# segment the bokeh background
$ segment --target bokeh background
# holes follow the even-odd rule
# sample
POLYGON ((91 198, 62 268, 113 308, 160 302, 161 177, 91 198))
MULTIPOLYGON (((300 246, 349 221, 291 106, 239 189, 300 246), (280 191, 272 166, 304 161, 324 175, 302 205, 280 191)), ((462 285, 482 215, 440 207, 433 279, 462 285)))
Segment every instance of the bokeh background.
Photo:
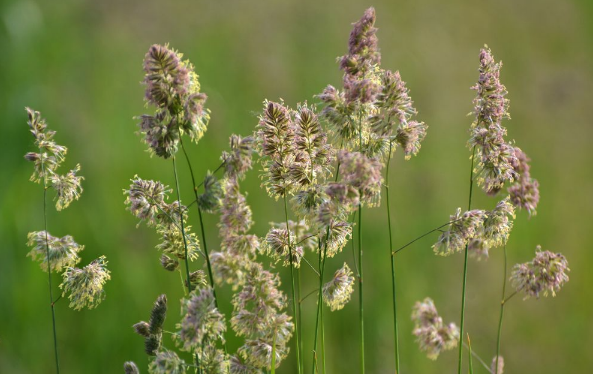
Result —
MULTIPOLYGON (((397 246, 443 223, 458 206, 467 206, 469 154, 466 144, 474 92, 468 89, 477 79, 478 51, 486 42, 503 63, 502 80, 509 90, 512 120, 505 122, 511 138, 532 158, 532 175, 541 182, 541 201, 535 218, 519 212, 508 246, 509 265, 531 259, 537 246, 564 253, 570 262, 571 280, 556 298, 523 301, 515 297, 506 310, 502 350, 509 373, 581 373, 593 370, 593 280, 592 221, 593 153, 592 149, 593 3, 585 0, 491 1, 449 0, 377 1, 161 1, 5 0, 0 3, 0 161, 0 373, 53 373, 52 333, 46 274, 26 256, 26 232, 42 229, 42 187, 28 181, 33 167, 21 157, 34 147, 26 122, 25 105, 40 111, 57 134, 56 141, 69 147, 66 168, 81 162, 85 193, 68 209, 59 213, 49 208, 49 231, 58 236, 69 234, 85 246, 82 265, 103 254, 107 256, 113 279, 106 285, 107 299, 95 310, 78 312, 68 309, 66 299, 57 303, 57 324, 62 372, 67 373, 119 373, 125 360, 135 360, 145 373, 147 361, 142 340, 130 328, 135 322, 148 318, 152 303, 161 292, 170 296, 167 328, 172 331, 179 315, 179 300, 182 294, 177 275, 163 271, 159 265, 155 233, 138 223, 124 208, 122 191, 135 174, 173 184, 172 163, 149 156, 136 133, 134 116, 144 113, 141 61, 150 44, 169 42, 195 64, 213 116, 204 140, 188 149, 198 175, 215 168, 232 132, 244 135, 252 133, 263 100, 283 98, 289 106, 312 98, 328 84, 341 85, 341 74, 334 59, 346 52, 351 24, 372 4, 376 9, 383 68, 401 71, 423 120, 431 127, 419 155, 406 163, 398 152, 391 170, 392 206, 397 246)), ((402 373, 451 373, 456 369, 456 352, 446 352, 435 362, 426 359, 413 340, 409 316, 414 302, 430 295, 445 320, 458 323, 463 256, 435 257, 429 248, 436 238, 434 234, 402 252, 397 262, 402 373)), ((394 373, 390 279, 384 207, 364 212, 367 373, 394 373)), ((502 250, 493 250, 488 261, 469 263, 466 325, 475 351, 489 361, 494 354, 503 268, 502 250)), ((351 373, 358 369, 357 297, 342 311, 325 314, 329 373, 351 373)), ((264 236, 269 221, 282 220, 280 203, 272 201, 259 188, 258 170, 253 170, 243 184, 256 221, 254 232, 264 236)), ((314 299, 305 301, 305 350, 311 351, 314 299)), ((211 249, 217 248, 216 215, 205 217, 211 249)), ((191 201, 190 179, 184 163, 180 163, 184 200, 191 201)), ((477 189, 474 206, 490 210, 496 202, 477 189)), ((328 264, 330 273, 353 258, 349 249, 328 264)), ((230 289, 222 289, 222 311, 230 315, 230 289)), ((314 287, 313 273, 303 268, 304 292, 314 287)), ((293 373, 293 352, 278 372, 293 373)), ((241 342, 231 339, 228 346, 232 352, 241 342)), ((280 269, 287 292, 287 271, 280 269)), ((477 374, 486 372, 474 362, 477 374)), ((196 215, 189 216, 196 227, 196 215)))

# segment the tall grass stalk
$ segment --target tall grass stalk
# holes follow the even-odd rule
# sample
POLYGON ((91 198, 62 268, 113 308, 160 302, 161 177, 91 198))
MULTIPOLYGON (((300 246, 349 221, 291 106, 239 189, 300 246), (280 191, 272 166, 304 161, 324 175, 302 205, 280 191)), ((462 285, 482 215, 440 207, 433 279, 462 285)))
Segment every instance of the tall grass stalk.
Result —
POLYGON ((392 292, 392 299, 394 323, 394 334, 395 366, 395 373, 397 374, 400 372, 399 363, 399 349, 398 328, 397 313, 396 290, 395 263, 395 254, 393 251, 393 244, 390 209, 389 190, 389 169, 392 150, 392 142, 390 142, 385 174, 385 181, 386 203, 389 238, 389 249, 391 260, 392 292))
POLYGON ((174 156, 172 157, 173 163, 173 167, 175 182, 177 198, 178 205, 179 207, 180 223, 182 234, 184 246, 185 256, 185 260, 184 260, 186 272, 186 283, 188 293, 191 292, 191 285, 189 265, 188 250, 187 241, 184 224, 182 208, 181 207, 181 201, 179 185, 177 169, 176 162, 176 157, 174 156))
POLYGON ((503 321, 504 309, 506 301, 505 296, 506 290, 507 268, 507 259, 506 244, 503 251, 504 253, 503 282, 502 291, 502 295, 500 307, 500 312, 497 337, 496 360, 495 371, 496 372, 492 374, 498 374, 500 352, 500 348, 502 325, 503 321))
MULTIPOLYGON (((50 303, 52 315, 53 340, 54 344, 54 354, 55 358, 56 370, 57 374, 61 373, 60 372, 57 339, 57 334, 55 314, 55 302, 53 298, 52 279, 52 274, 50 257, 49 246, 48 232, 47 225, 47 184, 45 176, 45 167, 43 162, 41 163, 43 178, 43 187, 44 185, 43 202, 44 223, 45 237, 46 251, 48 270, 48 282, 50 303)), ((39 152, 42 152, 41 147, 39 152)))
MULTIPOLYGON (((320 239, 318 242, 319 254, 320 271, 319 278, 319 286, 317 306, 316 321, 314 334, 315 336, 313 350, 313 356, 314 356, 312 368, 312 373, 316 373, 316 361, 319 356, 317 351, 317 347, 320 321, 323 305, 322 291, 323 283, 323 278, 325 266, 327 247, 327 241, 329 237, 329 229, 328 227, 326 237, 326 245, 323 246, 323 252, 321 248, 322 247, 320 239)), ((325 360, 325 357, 322 359, 325 360)))
MULTIPOLYGON (((466 283, 467 281, 468 253, 469 243, 465 246, 464 257, 464 261, 462 293, 461 313, 460 322, 459 349, 458 370, 458 374, 461 374, 462 368, 463 339, 464 328, 465 312, 466 283)), ((474 162, 476 150, 476 146, 474 146, 472 152, 470 173, 469 194, 468 211, 471 210, 472 196, 473 186, 474 166, 474 162)))
MULTIPOLYGON (((210 259, 208 250, 207 243, 206 235, 203 223, 202 211, 199 204, 195 203, 197 208, 199 217, 202 239, 202 240, 209 278, 209 282, 213 293, 215 306, 218 308, 218 302, 215 288, 214 281, 210 259)), ((188 166, 190 172, 193 188, 196 203, 198 200, 198 189, 192 167, 190 160, 183 143, 180 138, 180 144, 188 166)))
POLYGON ((283 195, 284 207, 285 219, 287 234, 288 241, 290 269, 291 285, 291 292, 293 312, 294 319, 297 326, 295 326, 296 344, 296 350, 298 373, 301 374, 303 371, 301 356, 300 332, 299 317, 297 313, 298 308, 296 302, 295 281, 293 261, 293 256, 292 245, 290 237, 290 232, 288 216, 287 197, 285 191, 283 195))
MULTIPOLYGON (((358 268, 359 290, 359 314, 360 336, 361 340, 360 347, 360 352, 361 356, 360 360, 361 370, 361 374, 364 374, 365 370, 364 347, 364 319, 363 296, 363 278, 362 245, 362 205, 363 191, 360 189, 360 197, 358 211, 358 268)), ((362 110, 359 114, 359 143, 360 151, 362 154, 362 110)))

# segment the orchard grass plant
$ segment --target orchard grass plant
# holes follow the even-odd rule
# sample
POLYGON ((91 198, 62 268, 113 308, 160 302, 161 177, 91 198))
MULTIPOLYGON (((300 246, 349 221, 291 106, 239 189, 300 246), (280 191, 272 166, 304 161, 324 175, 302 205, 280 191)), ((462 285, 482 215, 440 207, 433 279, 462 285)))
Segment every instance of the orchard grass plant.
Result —
MULTIPOLYGON (((359 364, 352 372, 366 373, 365 352, 369 343, 365 338, 365 278, 376 275, 364 266, 364 255, 381 257, 390 262, 393 355, 385 359, 397 374, 406 358, 399 349, 401 339, 415 339, 427 359, 434 360, 447 351, 458 351, 457 373, 463 373, 464 349, 470 374, 479 363, 490 374, 502 374, 505 366, 501 341, 505 307, 516 294, 526 299, 557 295, 568 280, 568 262, 562 254, 536 248, 534 258, 507 270, 507 249, 515 217, 525 211, 529 217, 535 216, 540 197, 538 181, 530 175, 530 157, 510 139, 505 126, 510 118, 507 91, 501 80, 501 64, 486 45, 479 53, 477 82, 470 88, 476 92, 469 127, 469 171, 467 209, 457 208, 438 226, 413 239, 393 230, 389 183, 392 157, 402 157, 413 162, 429 129, 414 106, 411 93, 400 72, 383 67, 378 43, 375 10, 371 7, 353 24, 345 54, 337 59, 343 80, 322 87, 312 100, 291 105, 278 98, 264 100, 250 134, 232 134, 216 169, 199 176, 187 149, 199 145, 209 126, 208 93, 202 92, 199 77, 190 61, 169 45, 151 45, 143 59, 146 113, 136 115, 137 132, 155 163, 168 163, 173 184, 151 179, 150 175, 132 176, 124 191, 126 208, 141 224, 155 231, 159 238, 154 258, 170 276, 179 277, 183 293, 174 331, 164 330, 170 299, 162 293, 129 332, 139 334, 138 345, 149 356, 148 367, 141 368, 134 362, 124 362, 124 373, 256 374, 281 372, 326 373, 326 363, 340 358, 329 355, 325 345, 325 321, 350 303, 356 291, 358 336, 356 356, 359 364), (434 256, 460 256, 464 266, 460 275, 459 316, 440 315, 433 299, 419 294, 408 319, 398 310, 398 264, 406 262, 403 250, 432 234, 434 256), (474 349, 465 326, 466 313, 467 275, 473 261, 485 261, 500 254, 503 258, 501 299, 497 338, 488 357, 474 349), (258 175, 271 207, 280 204, 282 221, 269 223, 268 232, 258 236, 252 230, 255 218, 269 222, 269 217, 254 217, 241 183, 249 172, 258 175), (373 248, 364 240, 365 218, 382 205, 386 211, 383 234, 390 244, 385 248, 373 248), (475 207, 471 201, 479 188, 493 200, 486 207, 475 207), (401 323, 411 326, 413 336, 399 337, 401 323), (351 246, 352 259, 344 262, 335 257, 351 246), (208 232, 204 221, 217 222, 217 233, 208 232), (226 345, 229 336, 240 338, 238 346, 226 345), (309 297, 316 302, 313 310, 302 305, 309 297), (182 192, 191 190, 191 201, 181 201, 182 192), (187 167, 189 178, 182 180, 178 169, 187 167), (289 355, 294 357, 292 368, 282 364, 289 355), (315 326, 311 334, 303 334, 303 326, 315 326), (315 290, 304 290, 302 284, 316 284, 315 290), (408 243, 396 249, 395 241, 408 243), (507 280, 515 290, 507 291, 507 280)), ((62 274, 61 290, 73 309, 95 308, 104 297, 103 285, 111 278, 103 255, 83 268, 76 268, 83 247, 68 235, 61 237, 50 235, 46 218, 44 230, 28 234, 29 255, 48 275, 56 367, 59 371, 53 275, 62 274)), ((79 198, 82 191, 79 164, 64 175, 57 172, 65 158, 66 148, 57 144, 39 113, 27 108, 29 123, 38 151, 24 156, 35 165, 31 180, 43 185, 43 209, 45 213, 48 189, 56 190, 55 207, 60 211, 79 198)))

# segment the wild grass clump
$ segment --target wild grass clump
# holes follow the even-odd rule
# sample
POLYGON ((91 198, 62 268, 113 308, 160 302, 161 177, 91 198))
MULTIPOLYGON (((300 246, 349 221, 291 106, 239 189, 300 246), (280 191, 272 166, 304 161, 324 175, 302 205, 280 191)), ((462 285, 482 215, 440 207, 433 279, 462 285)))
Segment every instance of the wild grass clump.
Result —
MULTIPOLYGON (((509 102, 501 77, 502 63, 496 60, 488 46, 480 50, 477 83, 470 88, 476 92, 469 129, 470 171, 467 209, 457 208, 445 223, 395 249, 395 237, 391 222, 389 175, 391 158, 418 156, 429 128, 419 117, 409 89, 399 72, 382 67, 374 8, 369 8, 353 25, 346 54, 338 58, 342 81, 338 88, 328 84, 311 102, 304 101, 292 106, 280 99, 265 100, 251 133, 230 136, 229 147, 220 154, 220 166, 199 177, 185 146, 197 145, 206 134, 211 113, 193 65, 169 45, 151 45, 143 60, 146 114, 137 116, 138 132, 150 155, 170 164, 173 180, 171 187, 148 176, 133 176, 124 193, 126 206, 130 213, 160 236, 154 257, 168 273, 178 272, 184 293, 174 332, 164 330, 169 301, 166 294, 156 296, 148 322, 140 321, 131 327, 144 341, 144 350, 149 357, 148 372, 167 374, 192 372, 206 374, 225 373, 240 374, 275 373, 289 355, 294 354, 297 373, 326 373, 326 362, 340 358, 328 355, 325 344, 326 311, 339 312, 357 291, 359 372, 365 373, 365 277, 374 277, 362 260, 366 254, 390 260, 391 300, 393 319, 393 367, 400 374, 400 326, 408 322, 398 311, 398 278, 395 265, 406 262, 400 252, 427 235, 440 231, 432 250, 438 256, 462 255, 460 323, 444 322, 431 298, 422 296, 412 309, 413 336, 429 359, 435 360, 446 351, 458 348, 458 374, 462 374, 463 348, 467 348, 470 373, 476 358, 490 374, 502 374, 501 335, 505 305, 518 293, 537 298, 556 294, 568 280, 568 264, 565 256, 537 248, 534 260, 514 266, 510 279, 516 290, 507 296, 507 249, 517 212, 523 210, 534 217, 539 201, 538 181, 531 176, 528 156, 508 138, 509 102), (472 346, 465 328, 465 303, 470 257, 484 261, 500 252, 504 255, 502 294, 496 347, 491 347, 493 358, 489 366, 472 346), (268 232, 260 236, 251 232, 255 218, 240 183, 253 168, 257 169, 263 191, 270 197, 270 206, 280 203, 283 220, 270 223, 268 232), (383 204, 386 210, 385 235, 389 237, 388 248, 370 248, 363 238, 365 217, 383 204), (473 207, 474 184, 495 200, 488 207, 473 207), (335 261, 350 241, 353 252, 352 261, 335 261), (192 177, 186 181, 179 178, 178 155, 192 177), (205 220, 217 220, 218 236, 206 231, 205 220), (303 326, 314 326, 312 341, 304 341, 303 326), (317 300, 314 312, 302 304, 309 295, 317 300), (222 300, 216 292, 225 286, 233 296, 222 300), (182 190, 192 190, 192 201, 181 202, 182 190), (303 281, 317 285, 311 293, 303 293, 303 281), (227 336, 238 337, 240 345, 227 345, 227 336), (230 312, 227 316, 219 306, 228 304, 230 312), (282 273, 289 279, 286 285, 281 282, 282 273)), ((110 276, 103 256, 81 269, 74 267, 83 248, 71 236, 54 237, 45 230, 29 234, 30 255, 49 274, 52 314, 55 302, 52 295, 52 272, 64 272, 61 287, 75 309, 95 307, 104 297, 103 286, 110 276)), ((63 176, 56 173, 67 151, 56 143, 37 112, 29 110, 29 123, 40 152, 25 155, 36 165, 32 180, 44 184, 44 202, 48 188, 56 189, 56 209, 64 209, 82 193, 79 165, 63 176)), ((135 362, 124 363, 125 373, 140 373, 135 362)))

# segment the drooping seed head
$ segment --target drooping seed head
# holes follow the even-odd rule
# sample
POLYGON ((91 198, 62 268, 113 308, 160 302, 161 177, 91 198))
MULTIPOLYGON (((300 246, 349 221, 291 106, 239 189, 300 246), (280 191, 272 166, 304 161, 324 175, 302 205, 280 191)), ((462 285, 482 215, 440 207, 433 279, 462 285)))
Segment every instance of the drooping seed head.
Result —
POLYGON ((59 285, 63 292, 63 297, 69 292, 70 307, 76 310, 80 310, 85 307, 91 309, 97 307, 100 302, 105 298, 104 285, 107 280, 111 279, 110 275, 110 271, 106 269, 107 261, 103 255, 82 269, 70 267, 63 273, 63 283, 59 285))
POLYGON ((349 301, 353 290, 353 285, 355 280, 350 269, 346 263, 344 263, 343 267, 336 271, 331 281, 327 283, 323 286, 323 299, 330 308, 333 311, 342 309, 349 301))
POLYGON ((31 257, 33 261, 39 262, 42 270, 48 272, 48 256, 50 266, 52 272, 61 272, 66 268, 75 266, 80 260, 79 254, 85 247, 76 243, 72 237, 68 235, 61 238, 55 237, 45 231, 29 232, 27 245, 33 249, 26 255, 31 257))
POLYGON ((569 270, 566 258, 561 254, 548 251, 542 251, 540 246, 536 247, 536 255, 532 261, 515 265, 512 272, 511 281, 516 289, 524 293, 526 299, 530 297, 539 298, 542 293, 544 297, 550 295, 554 296, 560 290, 569 279, 568 274, 569 270))

